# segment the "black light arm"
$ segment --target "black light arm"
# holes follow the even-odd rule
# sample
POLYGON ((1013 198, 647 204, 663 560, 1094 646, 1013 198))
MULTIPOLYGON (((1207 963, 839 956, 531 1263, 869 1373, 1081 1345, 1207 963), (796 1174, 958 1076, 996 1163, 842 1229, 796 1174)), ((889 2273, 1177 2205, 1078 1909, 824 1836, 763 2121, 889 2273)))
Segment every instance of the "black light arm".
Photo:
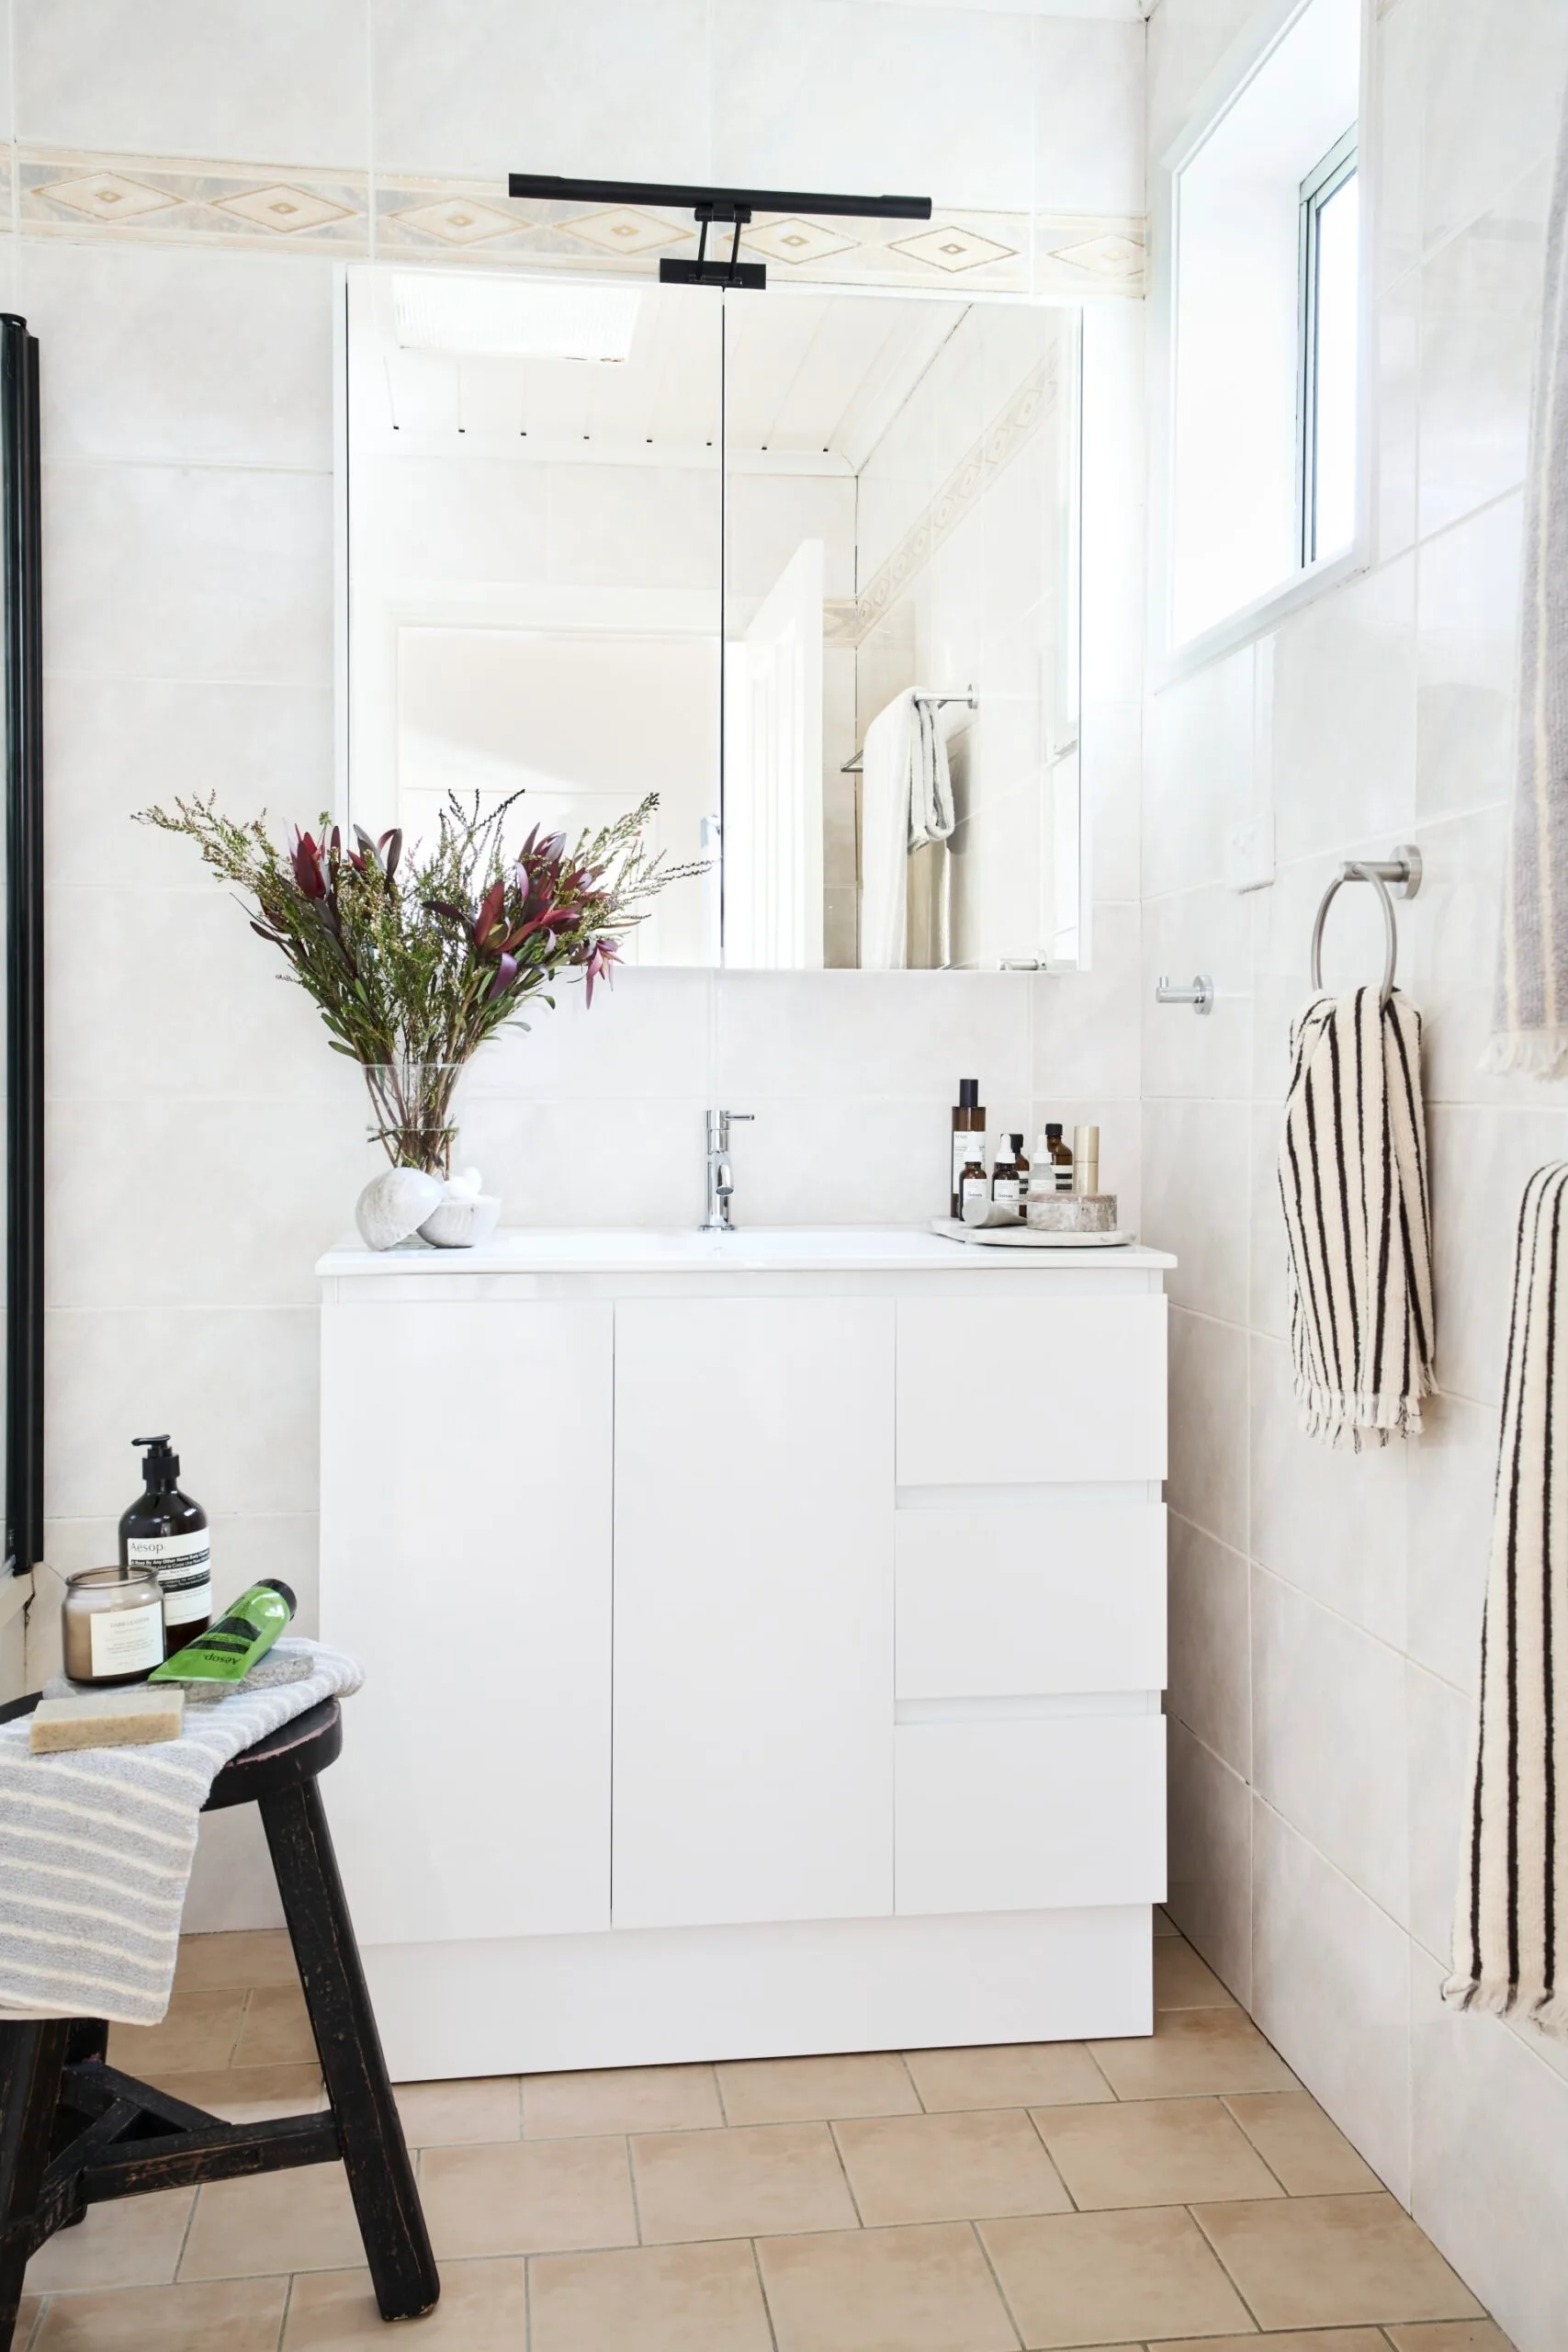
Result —
POLYGON ((685 209, 711 206, 727 208, 710 217, 721 219, 748 218, 758 212, 920 220, 931 218, 932 206, 930 198, 810 193, 581 178, 514 173, 509 175, 508 196, 552 200, 646 205, 685 209))

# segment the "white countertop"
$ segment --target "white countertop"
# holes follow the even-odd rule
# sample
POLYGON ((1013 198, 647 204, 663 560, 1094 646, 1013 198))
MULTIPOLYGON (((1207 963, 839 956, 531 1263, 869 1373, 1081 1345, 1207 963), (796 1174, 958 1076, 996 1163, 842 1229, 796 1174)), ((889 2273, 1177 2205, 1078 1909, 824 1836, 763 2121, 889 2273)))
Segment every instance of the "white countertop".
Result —
POLYGON ((323 1277, 454 1274, 764 1272, 921 1271, 1046 1268, 1057 1271, 1170 1270, 1178 1262, 1172 1255, 1134 1243, 1100 1250, 1077 1248, 1011 1249, 957 1242, 918 1228, 849 1227, 741 1228, 725 1236, 692 1229, 501 1228, 488 1243, 475 1249, 439 1250, 416 1240, 388 1251, 371 1251, 356 1239, 346 1239, 321 1258, 315 1271, 323 1277))

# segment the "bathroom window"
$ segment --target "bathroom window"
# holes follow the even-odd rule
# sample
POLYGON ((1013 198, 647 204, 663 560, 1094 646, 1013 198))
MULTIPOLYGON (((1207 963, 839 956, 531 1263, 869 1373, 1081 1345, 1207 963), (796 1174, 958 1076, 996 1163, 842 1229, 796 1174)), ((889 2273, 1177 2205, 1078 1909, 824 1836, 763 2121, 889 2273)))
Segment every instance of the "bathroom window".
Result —
POLYGON ((1360 239, 1357 146, 1362 41, 1361 0, 1267 0, 1213 79, 1184 132, 1159 161, 1154 243, 1167 343, 1170 421, 1156 518, 1162 540, 1155 638, 1169 666, 1180 670, 1269 625, 1280 608, 1354 563, 1359 514, 1360 239))
POLYGON ((1349 547, 1354 536, 1357 442, 1359 191, 1356 130, 1349 130, 1302 183, 1300 212, 1300 347, 1298 385, 1298 474, 1301 489, 1302 561, 1303 566, 1349 547))

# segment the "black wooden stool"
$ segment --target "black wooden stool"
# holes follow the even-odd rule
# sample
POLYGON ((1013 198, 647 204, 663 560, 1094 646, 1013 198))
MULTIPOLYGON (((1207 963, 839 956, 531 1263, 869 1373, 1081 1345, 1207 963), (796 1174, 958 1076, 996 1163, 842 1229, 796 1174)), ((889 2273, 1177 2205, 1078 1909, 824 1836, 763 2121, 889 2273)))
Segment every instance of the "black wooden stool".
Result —
MULTIPOLYGON (((82 2220, 89 2203, 343 2158, 381 2317, 388 2320, 419 2317, 437 2302, 439 2280, 333 1849, 316 1777, 342 1752, 341 1708, 329 1699, 242 1752, 218 1772, 204 1811, 256 1802, 261 1814, 330 2102, 328 2111, 241 2125, 229 2123, 123 2074, 107 2063, 107 2025, 89 2019, 0 2022, 0 2352, 9 2352, 28 2259, 56 2230, 82 2220)), ((31 1713, 37 1694, 0 1708, 0 1722, 31 1713)))

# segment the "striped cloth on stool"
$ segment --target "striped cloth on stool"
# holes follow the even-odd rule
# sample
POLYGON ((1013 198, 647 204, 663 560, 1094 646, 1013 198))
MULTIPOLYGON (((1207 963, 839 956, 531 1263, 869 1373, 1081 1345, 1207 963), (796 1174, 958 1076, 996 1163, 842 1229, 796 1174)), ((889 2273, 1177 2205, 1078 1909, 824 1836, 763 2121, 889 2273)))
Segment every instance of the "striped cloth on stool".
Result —
POLYGON ((1527 1186, 1519 1220, 1484 1618, 1470 1812, 1455 1927, 1454 1970, 1443 1996, 1455 2006, 1502 2013, 1517 2010, 1555 2035, 1568 2034, 1568 2005, 1555 1988, 1559 1918, 1568 1917, 1568 1850, 1558 1800, 1561 1724, 1555 1688, 1556 1646, 1568 1637, 1568 1378, 1556 1382, 1556 1347, 1568 1341, 1568 1161, 1538 1170, 1527 1186))
POLYGON ((1292 1062, 1278 1170, 1287 1236, 1291 1342, 1295 1387, 1308 1431, 1333 1445, 1386 1444, 1391 1434, 1419 1434, 1422 1397, 1435 1392, 1429 1222, 1420 1064, 1421 1014, 1397 989, 1383 1008, 1377 987, 1366 987, 1338 999, 1320 994, 1306 1005, 1292 1025, 1292 1062))

